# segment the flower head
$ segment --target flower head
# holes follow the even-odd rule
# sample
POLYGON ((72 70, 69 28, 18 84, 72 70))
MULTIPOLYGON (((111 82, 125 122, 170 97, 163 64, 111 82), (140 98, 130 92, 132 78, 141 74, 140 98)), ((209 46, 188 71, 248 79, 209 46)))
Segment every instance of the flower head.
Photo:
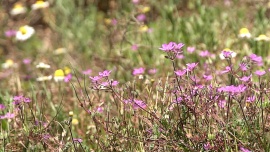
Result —
POLYGON ((36 81, 47 81, 52 79, 52 75, 48 75, 50 76, 41 76, 36 79, 36 81))
POLYGON ((32 10, 37 10, 38 9, 45 8, 49 7, 49 2, 48 1, 44 2, 43 0, 38 0, 33 4, 31 6, 32 10))
POLYGON ((2 68, 7 69, 13 67, 15 65, 13 61, 14 60, 9 59, 5 61, 6 62, 2 64, 2 68))
POLYGON ((203 50, 205 51, 200 51, 199 54, 199 56, 203 57, 207 57, 211 55, 210 54, 208 50, 203 50))
POLYGON ((65 54, 67 51, 67 49, 65 48, 57 48, 54 52, 55 55, 65 54))
POLYGON ((61 69, 59 69, 55 71, 54 74, 54 79, 56 82, 63 81, 65 77, 64 71, 61 69))
POLYGON ((47 69, 51 67, 51 66, 42 62, 39 62, 36 66, 36 68, 45 69, 47 69))
POLYGON ((147 25, 143 25, 139 27, 139 32, 143 33, 148 31, 148 29, 149 29, 147 25))
POLYGON ((199 64, 197 63, 190 63, 186 64, 187 66, 187 71, 193 71, 193 69, 199 64))
POLYGON ((240 147, 241 152, 251 152, 251 151, 243 147, 240 147))
POLYGON ((259 76, 263 76, 266 72, 263 70, 258 70, 254 72, 256 73, 255 74, 259 76))
POLYGON ((269 41, 270 39, 270 38, 263 34, 259 35, 259 36, 255 38, 255 41, 269 41))
POLYGON ((241 28, 239 32, 238 37, 243 38, 250 38, 251 36, 251 35, 248 29, 246 28, 241 28))
POLYGON ((140 22, 144 22, 146 19, 146 15, 144 14, 140 14, 135 18, 140 22))
POLYGON ((9 30, 5 31, 5 36, 7 37, 11 37, 16 36, 17 31, 15 30, 9 30))
POLYGON ((251 103, 255 101, 255 96, 251 96, 247 98, 246 102, 247 102, 251 103))
POLYGON ((241 78, 240 79, 240 80, 245 82, 250 81, 250 80, 252 76, 252 74, 249 76, 244 76, 241 78))
POLYGON ((35 32, 34 28, 30 26, 26 25, 25 26, 21 26, 17 32, 16 35, 16 39, 20 41, 24 41, 30 38, 35 32))
POLYGON ((6 108, 5 105, 1 104, 0 105, 0 110, 4 110, 6 108))
POLYGON ((111 71, 107 70, 106 70, 102 72, 99 72, 99 76, 104 77, 108 77, 110 75, 111 71))
POLYGON ((11 10, 10 13, 12 16, 19 15, 20 14, 24 14, 27 10, 25 6, 24 6, 20 3, 15 3, 15 4, 11 10))
POLYGON ((88 69, 81 72, 85 75, 90 75, 92 72, 92 70, 90 69, 88 69))
POLYGON ((194 47, 189 46, 188 48, 187 46, 187 52, 192 53, 194 52, 196 48, 194 47))
POLYGON ((141 67, 139 68, 135 68, 132 73, 134 76, 142 74, 145 72, 145 68, 141 67))
POLYGON ((224 59, 228 58, 232 58, 236 57, 237 53, 233 51, 228 48, 225 48, 219 55, 220 59, 224 60, 224 59))
POLYGON ((182 76, 186 74, 187 70, 185 69, 183 70, 174 71, 174 73, 178 76, 182 76))

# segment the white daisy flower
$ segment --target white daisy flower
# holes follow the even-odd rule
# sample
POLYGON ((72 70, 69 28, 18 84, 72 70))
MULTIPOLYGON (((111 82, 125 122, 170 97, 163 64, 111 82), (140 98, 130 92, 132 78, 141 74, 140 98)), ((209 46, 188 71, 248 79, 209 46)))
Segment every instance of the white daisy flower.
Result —
POLYGON ((36 68, 47 69, 51 67, 51 66, 42 62, 40 62, 40 64, 39 62, 37 66, 36 64, 36 68))
POLYGON ((20 27, 16 34, 16 39, 20 41, 24 41, 30 38, 35 32, 34 28, 27 25, 20 27))
POLYGON ((13 60, 9 59, 5 61, 6 62, 2 64, 2 68, 7 69, 13 67, 15 64, 13 60))
POLYGON ((228 48, 225 48, 219 55, 220 59, 223 60, 225 59, 224 52, 230 52, 231 54, 230 53, 231 58, 232 58, 236 57, 237 53, 233 51, 228 48))
POLYGON ((250 38, 251 36, 251 35, 248 29, 246 28, 241 28, 239 32, 239 35, 237 35, 241 38, 250 38))
POLYGON ((16 15, 25 13, 27 11, 26 7, 25 7, 21 4, 20 3, 16 3, 11 10, 10 13, 12 16, 16 16, 16 15))
POLYGON ((259 36, 255 38, 255 41, 269 41, 270 39, 270 38, 263 34, 259 35, 259 36))
POLYGON ((45 8, 49 7, 49 2, 48 1, 44 2, 43 0, 38 0, 33 4, 31 6, 32 10, 37 10, 38 9, 45 8))
POLYGON ((52 79, 52 75, 48 76, 42 76, 37 78, 36 81, 47 81, 52 79))
POLYGON ((65 76, 64 71, 61 69, 59 69, 55 71, 54 74, 54 78, 55 82, 59 82, 64 80, 65 76))

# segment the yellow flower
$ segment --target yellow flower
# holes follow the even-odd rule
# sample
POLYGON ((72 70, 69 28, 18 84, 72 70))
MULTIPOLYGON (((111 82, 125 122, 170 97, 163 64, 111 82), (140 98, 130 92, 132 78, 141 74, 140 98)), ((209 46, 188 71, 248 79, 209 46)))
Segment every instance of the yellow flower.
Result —
POLYGON ((146 25, 142 25, 139 29, 139 31, 143 33, 143 32, 147 32, 148 30, 148 26, 146 25))
POLYGON ((250 38, 251 36, 251 35, 248 29, 246 28, 241 28, 239 32, 239 35, 237 35, 241 38, 250 38))
POLYGON ((19 31, 17 31, 16 35, 16 39, 20 41, 24 41, 30 38, 35 32, 34 28, 27 25, 23 26, 22 25, 19 29, 19 31))
POLYGON ((67 75, 71 73, 71 69, 68 67, 64 67, 64 74, 67 75))
POLYGON ((148 6, 146 6, 141 9, 141 13, 146 13, 150 11, 150 7, 148 6))
POLYGON ((259 35, 259 36, 255 38, 255 41, 269 41, 270 39, 270 38, 263 34, 259 35))
POLYGON ((43 0, 37 0, 34 4, 33 3, 31 7, 34 11, 35 10, 43 8, 49 7, 49 2, 48 1, 44 2, 43 0))
POLYGON ((55 50, 54 53, 56 55, 58 55, 63 54, 67 52, 66 48, 59 48, 55 50))
POLYGON ((72 117, 73 115, 73 111, 70 111, 69 113, 69 117, 70 115, 72 117))
POLYGON ((16 15, 25 13, 27 11, 26 7, 25 7, 20 3, 16 3, 13 7, 10 12, 11 15, 15 16, 16 15))
POLYGON ((56 82, 63 81, 65 77, 64 71, 61 69, 59 69, 55 71, 54 74, 54 79, 56 82))
POLYGON ((78 125, 79 123, 78 119, 74 118, 72 120, 72 125, 78 125))
POLYGON ((2 64, 2 67, 5 69, 7 69, 13 66, 14 66, 14 64, 13 60, 9 59, 5 61, 6 62, 2 64))
POLYGON ((106 18, 105 17, 104 22, 106 25, 110 25, 112 23, 112 19, 108 18, 106 18))

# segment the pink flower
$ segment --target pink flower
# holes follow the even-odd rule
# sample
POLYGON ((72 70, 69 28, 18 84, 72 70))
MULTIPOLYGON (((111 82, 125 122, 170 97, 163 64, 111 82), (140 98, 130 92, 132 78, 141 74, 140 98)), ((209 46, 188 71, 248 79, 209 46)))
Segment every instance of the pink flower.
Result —
POLYGON ((200 51, 199 56, 204 57, 208 57, 210 54, 208 50, 204 50, 206 51, 200 51))
POLYGON ((246 64, 244 63, 240 63, 240 66, 239 64, 241 71, 247 71, 248 69, 246 64))
POLYGON ((91 82, 96 82, 100 80, 102 78, 99 76, 90 77, 92 76, 88 77, 93 81, 91 82))
POLYGON ((174 48, 175 43, 174 42, 170 42, 167 44, 162 44, 162 47, 158 49, 165 51, 166 52, 172 51, 174 48))
POLYGON ((185 58, 184 57, 184 55, 182 54, 178 54, 176 57, 176 58, 181 59, 185 58))
POLYGON ((251 152, 251 151, 243 147, 240 147, 240 150, 243 152, 251 152))
POLYGON ((112 86, 116 86, 120 83, 119 82, 115 80, 113 81, 112 82, 112 86))
POLYGON ((154 74, 158 71, 155 69, 149 69, 148 72, 150 74, 154 74))
POLYGON ((99 113, 102 113, 103 111, 103 107, 101 107, 100 106, 95 110, 99 113))
POLYGON ((9 30, 5 31, 5 36, 8 37, 12 37, 16 35, 17 31, 15 30, 9 30))
POLYGON ((266 72, 263 70, 258 70, 254 72, 256 73, 255 74, 259 76, 263 76, 266 72))
POLYGON ((186 64, 187 66, 187 71, 191 71, 199 64, 197 63, 190 63, 186 64))
POLYGON ((135 68, 132 73, 134 76, 142 74, 145 72, 145 68, 141 67, 142 68, 135 68))
POLYGON ((134 4, 137 4, 141 1, 139 0, 132 0, 133 5, 134 4))
POLYGON ((227 66, 224 71, 219 72, 222 74, 227 73, 230 71, 231 71, 231 67, 227 66))
POLYGON ((244 76, 241 78, 240 79, 240 80, 245 82, 250 81, 250 80, 252 76, 252 74, 249 76, 244 76))
POLYGON ((72 78, 72 74, 68 74, 66 77, 65 75, 64 82, 68 83, 66 82, 69 82, 72 78))
POLYGON ((246 102, 247 102, 251 103, 255 101, 255 96, 251 96, 247 98, 246 102))
POLYGON ((144 22, 146 19, 146 15, 144 14, 140 14, 135 18, 140 22, 144 22))
POLYGON ((23 61, 24 65, 25 63, 26 65, 31 63, 31 59, 24 59, 23 61))
POLYGON ((131 48, 133 51, 137 51, 138 49, 138 45, 137 44, 133 44, 131 47, 131 48))
POLYGON ((194 47, 189 47, 191 46, 187 47, 187 52, 192 53, 194 52, 196 48, 194 47))
POLYGON ((203 75, 203 78, 207 80, 208 81, 212 80, 213 76, 212 78, 212 75, 203 75))
POLYGON ((116 26, 118 22, 116 19, 112 19, 112 23, 111 21, 112 25, 116 26))
POLYGON ((177 76, 182 76, 186 74, 187 70, 186 69, 182 70, 174 71, 177 76))
POLYGON ((0 119, 11 119, 15 117, 15 114, 13 113, 8 113, 10 112, 6 113, 4 116, 0 116, 0 119))
POLYGON ((143 101, 134 99, 133 108, 135 110, 137 110, 141 108, 144 109, 146 108, 146 105, 143 101))
POLYGON ((92 72, 92 70, 90 69, 88 69, 81 72, 85 75, 90 75, 92 72))
POLYGON ((99 76, 104 77, 108 77, 110 75, 111 71, 106 70, 102 72, 99 72, 99 76))
POLYGON ((0 104, 0 110, 4 110, 5 108, 6 107, 2 104, 0 104))

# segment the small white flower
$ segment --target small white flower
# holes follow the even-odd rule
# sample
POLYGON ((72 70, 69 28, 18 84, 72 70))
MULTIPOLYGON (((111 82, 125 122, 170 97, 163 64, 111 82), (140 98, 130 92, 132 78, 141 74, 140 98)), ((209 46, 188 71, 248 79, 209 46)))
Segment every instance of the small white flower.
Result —
POLYGON ((219 55, 220 59, 223 60, 225 59, 223 52, 224 51, 231 52, 231 58, 232 58, 236 57, 237 53, 233 51, 228 48, 225 48, 219 55))
POLYGON ((48 1, 44 2, 43 0, 38 0, 33 4, 31 6, 32 10, 37 10, 38 9, 45 8, 49 7, 49 2, 48 1))
POLYGON ((248 29, 246 28, 242 28, 241 30, 240 28, 239 35, 237 35, 241 38, 250 38, 251 36, 251 35, 248 29))
POLYGON ((6 62, 2 64, 2 68, 7 69, 13 67, 15 65, 13 61, 14 60, 9 59, 5 61, 6 62))
POLYGON ((270 38, 263 34, 259 35, 259 36, 255 38, 255 41, 269 41, 270 39, 270 38))
POLYGON ((36 64, 36 68, 38 68, 47 69, 51 67, 51 66, 42 62, 40 62, 40 64, 39 62, 37 66, 36 64))
POLYGON ((35 32, 34 28, 27 25, 20 27, 16 34, 16 39, 20 41, 24 41, 30 38, 35 32))
POLYGON ((48 76, 42 76, 37 78, 36 81, 47 81, 52 79, 52 75, 48 76))
POLYGON ((16 3, 13 7, 10 12, 11 15, 14 16, 16 15, 25 13, 27 11, 26 7, 25 7, 19 3, 16 3))

